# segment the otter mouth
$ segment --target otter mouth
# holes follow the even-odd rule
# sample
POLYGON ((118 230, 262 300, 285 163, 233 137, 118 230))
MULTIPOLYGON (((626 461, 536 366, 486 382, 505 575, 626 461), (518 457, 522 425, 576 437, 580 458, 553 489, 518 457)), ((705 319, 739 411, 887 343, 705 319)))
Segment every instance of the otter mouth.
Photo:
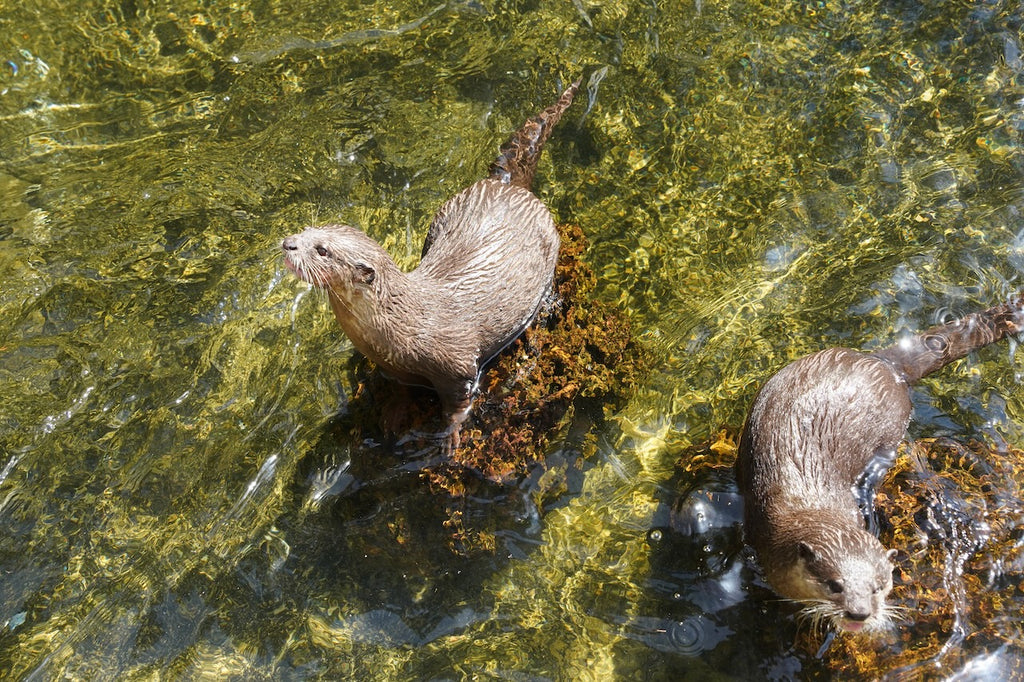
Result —
POLYGON ((837 633, 861 634, 879 632, 890 628, 892 623, 892 617, 895 607, 884 605, 867 616, 852 615, 838 608, 831 602, 822 600, 808 603, 798 614, 798 618, 810 623, 813 630, 818 631, 823 625, 837 633))
POLYGON ((866 625, 864 621, 851 620, 843 618, 837 623, 838 627, 844 631, 854 633, 860 632, 865 629, 866 625))
POLYGON ((287 268, 301 280, 308 283, 313 283, 306 272, 306 271, 292 261, 288 254, 285 254, 283 259, 287 268))

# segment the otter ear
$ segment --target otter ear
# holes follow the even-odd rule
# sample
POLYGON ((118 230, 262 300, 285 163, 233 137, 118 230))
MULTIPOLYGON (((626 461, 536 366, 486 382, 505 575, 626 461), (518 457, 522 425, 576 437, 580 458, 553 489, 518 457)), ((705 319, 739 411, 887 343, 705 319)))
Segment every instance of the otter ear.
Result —
POLYGON ((374 269, 371 265, 360 262, 356 262, 355 267, 356 275, 359 282, 366 285, 372 284, 375 280, 376 274, 374 269))
POLYGON ((817 553, 808 543, 801 541, 798 544, 798 554, 799 558, 807 562, 815 562, 819 558, 817 553))
POLYGON ((895 549, 889 549, 886 553, 886 557, 891 563, 897 555, 899 550, 895 549))

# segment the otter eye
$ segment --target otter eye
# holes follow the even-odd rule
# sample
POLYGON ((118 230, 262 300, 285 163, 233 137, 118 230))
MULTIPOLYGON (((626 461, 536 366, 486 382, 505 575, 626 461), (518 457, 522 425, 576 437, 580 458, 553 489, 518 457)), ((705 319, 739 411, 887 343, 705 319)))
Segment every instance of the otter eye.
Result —
POLYGON ((844 588, 842 584, 836 580, 827 580, 826 585, 832 594, 838 594, 842 593, 844 588))
POLYGON ((326 257, 329 253, 326 247, 318 244, 315 248, 316 252, 322 257, 326 257))

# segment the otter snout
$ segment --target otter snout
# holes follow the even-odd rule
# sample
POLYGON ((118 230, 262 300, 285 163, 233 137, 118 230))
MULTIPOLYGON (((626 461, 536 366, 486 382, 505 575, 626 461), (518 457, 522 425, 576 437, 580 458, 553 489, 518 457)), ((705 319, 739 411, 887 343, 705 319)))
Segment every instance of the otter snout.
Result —
POLYGON ((282 239, 281 246, 285 266, 303 281, 316 284, 314 280, 309 277, 307 259, 303 257, 300 245, 299 235, 291 235, 282 239))

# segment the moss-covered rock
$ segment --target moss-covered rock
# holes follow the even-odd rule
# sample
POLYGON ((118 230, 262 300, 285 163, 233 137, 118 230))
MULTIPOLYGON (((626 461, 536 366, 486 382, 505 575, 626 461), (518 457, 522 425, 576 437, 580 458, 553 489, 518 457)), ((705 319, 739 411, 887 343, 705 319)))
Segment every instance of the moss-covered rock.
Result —
MULTIPOLYGON (((463 426, 461 446, 450 459, 435 459, 424 466, 422 476, 438 495, 446 495, 454 548, 493 548, 493 538, 485 528, 473 527, 465 519, 462 499, 487 487, 512 484, 536 465, 542 465, 554 437, 582 424, 579 452, 568 458, 576 463, 593 449, 593 425, 600 422, 626 398, 635 377, 643 368, 643 359, 625 315, 612 305, 592 298, 596 277, 583 258, 588 243, 581 229, 575 225, 559 226, 562 243, 551 302, 525 332, 486 366, 470 417, 463 426)), ((440 404, 433 391, 403 386, 376 372, 369 360, 359 357, 351 367, 356 393, 332 429, 351 443, 368 446, 365 457, 382 456, 373 446, 384 442, 386 452, 409 455, 429 453, 435 448, 440 427, 440 404)), ((547 491, 565 488, 551 475, 538 478, 536 497, 543 499, 547 491)))

